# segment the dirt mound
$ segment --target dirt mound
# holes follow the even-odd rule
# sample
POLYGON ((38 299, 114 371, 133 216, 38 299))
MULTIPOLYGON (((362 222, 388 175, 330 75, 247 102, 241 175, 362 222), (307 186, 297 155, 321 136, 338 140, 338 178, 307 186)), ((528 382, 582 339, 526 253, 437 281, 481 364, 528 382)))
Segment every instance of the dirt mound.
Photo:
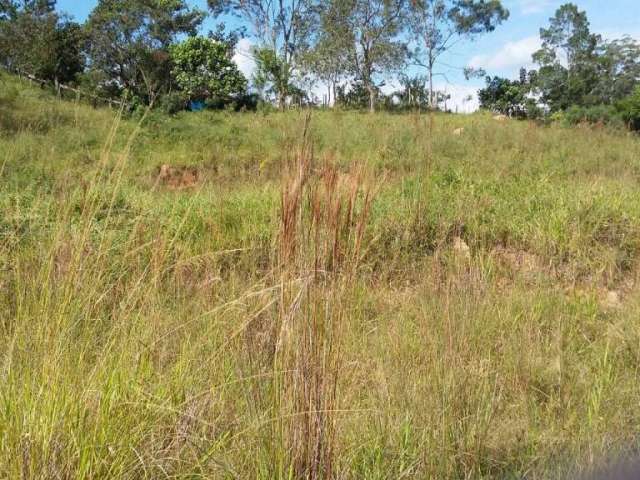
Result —
POLYGON ((200 173, 197 167, 189 166, 173 166, 166 164, 162 164, 158 170, 157 177, 159 184, 174 190, 192 188, 198 185, 200 181, 200 173))
POLYGON ((525 273, 535 273, 544 270, 544 266, 541 258, 536 255, 524 250, 519 250, 506 247, 496 247, 492 252, 493 257, 497 259, 500 263, 514 271, 525 273))

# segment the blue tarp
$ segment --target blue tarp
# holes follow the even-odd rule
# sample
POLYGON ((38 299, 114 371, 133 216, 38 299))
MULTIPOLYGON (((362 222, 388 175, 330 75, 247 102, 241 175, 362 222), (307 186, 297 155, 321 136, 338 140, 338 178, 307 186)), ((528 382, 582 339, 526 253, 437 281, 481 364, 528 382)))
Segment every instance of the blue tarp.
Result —
POLYGON ((193 100, 189 102, 189 109, 194 112, 204 111, 205 107, 205 102, 200 100, 197 101, 193 100))

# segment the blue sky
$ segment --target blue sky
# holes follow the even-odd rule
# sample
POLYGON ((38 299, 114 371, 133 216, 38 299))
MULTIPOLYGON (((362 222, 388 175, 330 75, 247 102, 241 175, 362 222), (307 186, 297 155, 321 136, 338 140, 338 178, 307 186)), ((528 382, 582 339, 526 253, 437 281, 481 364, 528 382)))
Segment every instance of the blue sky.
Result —
MULTIPOLYGON (((539 28, 548 24, 548 19, 565 0, 503 0, 504 5, 511 11, 510 19, 494 32, 469 42, 462 42, 442 60, 445 64, 462 67, 469 65, 485 68, 489 74, 516 78, 520 66, 529 66, 532 52, 539 47, 539 28)), ((618 38, 626 33, 640 40, 640 0, 572 0, 581 9, 587 11, 593 32, 602 34, 606 38, 618 38)), ((437 77, 438 87, 452 93, 453 103, 460 110, 470 110, 475 108, 476 102, 461 102, 469 94, 474 95, 478 88, 483 85, 483 80, 465 81, 459 70, 441 66, 438 71, 446 75, 437 77)), ((57 0, 58 9, 73 15, 79 21, 83 21, 95 5, 98 0, 57 0)), ((239 51, 236 60, 247 75, 251 72, 252 64, 245 52, 239 51)), ((189 0, 190 5, 205 9, 207 0, 189 0)), ((208 31, 216 21, 209 18, 203 27, 204 32, 208 31)), ((245 41, 239 46, 246 51, 249 46, 249 41, 245 41)), ((411 73, 421 73, 412 69, 411 73)))

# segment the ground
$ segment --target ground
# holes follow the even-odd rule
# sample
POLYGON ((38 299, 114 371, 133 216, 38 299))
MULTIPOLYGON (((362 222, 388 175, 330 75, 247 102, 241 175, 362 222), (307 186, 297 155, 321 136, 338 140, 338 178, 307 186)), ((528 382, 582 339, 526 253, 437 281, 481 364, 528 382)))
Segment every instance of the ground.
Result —
POLYGON ((363 114, 358 112, 212 113, 119 117, 117 112, 64 101, 5 76, 0 81, 0 344, 0 476, 4 478, 338 478, 345 479, 452 478, 557 478, 636 451, 639 426, 640 289, 640 139, 623 131, 493 120, 490 115, 363 114))

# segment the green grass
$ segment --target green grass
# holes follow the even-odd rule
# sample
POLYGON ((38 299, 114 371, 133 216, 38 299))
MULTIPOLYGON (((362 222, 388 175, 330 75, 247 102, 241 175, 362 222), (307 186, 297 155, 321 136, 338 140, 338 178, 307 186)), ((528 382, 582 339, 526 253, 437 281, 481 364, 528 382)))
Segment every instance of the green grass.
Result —
POLYGON ((58 101, 7 76, 0 80, 0 380, 0 478, 224 478, 287 479, 560 478, 637 451, 640 423, 638 369, 640 358, 640 140, 623 132, 493 121, 490 116, 361 114, 350 112, 312 112, 308 140, 304 136, 305 112, 270 114, 186 113, 170 118, 150 113, 143 121, 117 118, 116 112, 58 101), (161 164, 197 167, 201 177, 196 187, 172 191, 157 178, 161 164), (292 189, 300 159, 313 157, 315 163, 294 203, 292 226, 283 226, 283 190, 292 189), (463 239, 470 255, 453 247, 463 239), (335 173, 340 180, 334 189, 328 179, 335 173), (369 210, 366 191, 376 192, 369 210))

